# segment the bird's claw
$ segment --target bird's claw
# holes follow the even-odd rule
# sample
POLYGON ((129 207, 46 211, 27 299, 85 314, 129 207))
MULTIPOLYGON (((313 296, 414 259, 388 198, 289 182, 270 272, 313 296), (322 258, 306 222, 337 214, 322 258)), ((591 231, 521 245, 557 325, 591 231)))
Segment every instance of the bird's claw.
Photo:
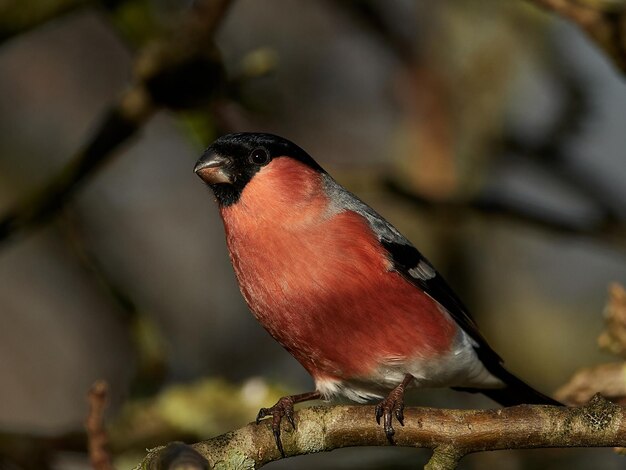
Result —
POLYGON ((271 413, 269 408, 261 408, 258 413, 255 421, 257 425, 258 425, 260 421, 271 413))
POLYGON ((380 425, 380 420, 383 415, 383 409, 382 402, 378 404, 377 404, 375 408, 375 416, 377 424, 380 425))
POLYGON ((392 423, 394 414, 399 423, 404 427, 404 413, 403 415, 404 405, 403 394, 404 390, 400 388, 396 388, 390 392, 388 396, 377 405, 375 409, 375 415, 377 423, 380 425, 382 417, 383 419, 383 428, 389 442, 393 445, 395 445, 393 438, 395 431, 392 423))
POLYGON ((402 402, 399 407, 398 406, 395 410, 395 414, 397 421, 402 425, 400 426, 404 426, 404 412, 403 414, 404 408, 404 403, 402 402))
POLYGON ((272 421, 271 425, 277 447, 282 457, 284 458, 285 454, 281 439, 281 422, 283 417, 285 417, 291 425, 294 430, 296 429, 294 418, 294 400, 290 397, 281 397, 276 404, 269 408, 262 408, 260 409, 256 419, 256 425, 265 417, 272 416, 272 421))

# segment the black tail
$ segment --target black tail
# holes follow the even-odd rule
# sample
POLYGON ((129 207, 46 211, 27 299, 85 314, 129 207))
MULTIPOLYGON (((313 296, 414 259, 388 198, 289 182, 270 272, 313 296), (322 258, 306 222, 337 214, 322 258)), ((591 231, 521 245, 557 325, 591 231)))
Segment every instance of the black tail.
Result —
POLYGON ((505 383, 505 387, 501 388, 487 389, 461 388, 454 388, 458 390, 475 393, 480 392, 503 406, 513 406, 523 404, 550 405, 557 406, 565 406, 558 401, 539 392, 505 369, 500 365, 497 371, 489 370, 505 383))

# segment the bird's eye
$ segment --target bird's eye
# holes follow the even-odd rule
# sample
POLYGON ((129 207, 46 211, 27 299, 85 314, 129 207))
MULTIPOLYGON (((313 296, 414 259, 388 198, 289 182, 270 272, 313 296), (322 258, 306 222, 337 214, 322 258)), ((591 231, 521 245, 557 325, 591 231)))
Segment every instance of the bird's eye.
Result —
POLYGON ((252 151, 249 157, 249 161, 254 164, 262 166, 267 164, 270 160, 270 156, 266 150, 262 148, 259 148, 252 151))

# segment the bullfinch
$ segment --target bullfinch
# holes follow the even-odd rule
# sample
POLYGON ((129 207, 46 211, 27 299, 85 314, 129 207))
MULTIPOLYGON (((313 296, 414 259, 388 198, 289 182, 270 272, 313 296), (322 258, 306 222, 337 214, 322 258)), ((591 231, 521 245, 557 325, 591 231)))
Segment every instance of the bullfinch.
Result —
POLYGON ((341 395, 357 402, 382 398, 375 410, 375 418, 393 444, 393 416, 403 426, 404 391, 410 387, 446 387, 482 393, 506 407, 520 403, 561 405, 531 387, 504 368, 500 357, 487 343, 467 309, 432 265, 398 230, 364 202, 340 185, 300 147, 281 137, 263 133, 236 133, 218 138, 204 153, 195 166, 195 173, 213 190, 223 222, 229 254, 243 296, 253 314, 271 336, 299 361, 315 380, 315 391, 281 398, 273 407, 260 409, 257 421, 271 415, 273 430, 279 450, 284 455, 280 437, 280 426, 283 416, 294 426, 293 407, 295 403, 341 395))

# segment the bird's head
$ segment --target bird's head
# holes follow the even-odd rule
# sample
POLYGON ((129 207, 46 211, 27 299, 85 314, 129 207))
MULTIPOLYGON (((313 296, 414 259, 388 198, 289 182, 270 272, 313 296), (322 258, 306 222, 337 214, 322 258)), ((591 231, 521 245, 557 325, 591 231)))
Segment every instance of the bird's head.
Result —
POLYGON ((276 185, 276 181, 281 179, 292 184, 297 183, 298 177, 290 176, 285 173, 299 173, 302 178, 307 172, 323 173, 324 171, 304 150, 288 140, 275 135, 263 133, 236 133, 220 137, 204 152, 194 168, 195 173, 210 186, 221 206, 229 206, 239 201, 244 190, 253 180, 258 185, 260 180, 267 186, 276 185))

